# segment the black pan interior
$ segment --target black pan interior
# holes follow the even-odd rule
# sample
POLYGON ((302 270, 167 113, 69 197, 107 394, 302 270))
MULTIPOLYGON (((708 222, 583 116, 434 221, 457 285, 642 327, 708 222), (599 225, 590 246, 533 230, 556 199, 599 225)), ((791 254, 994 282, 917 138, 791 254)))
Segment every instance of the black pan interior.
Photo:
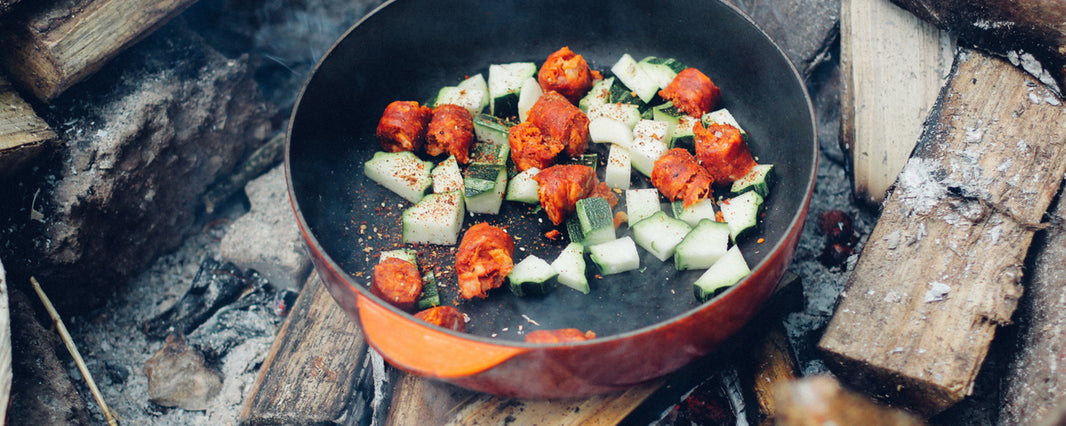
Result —
MULTIPOLYGON (((465 1, 399 0, 386 5, 352 28, 328 53, 309 80, 294 112, 286 158, 298 211, 323 250, 358 283, 367 284, 378 253, 400 242, 399 212, 409 204, 362 176, 362 163, 380 148, 373 133, 384 107, 393 100, 426 100, 442 86, 453 85, 470 75, 487 72, 489 64, 522 61, 541 63, 548 54, 565 45, 584 56, 593 68, 606 72, 621 55, 673 57, 708 74, 723 91, 722 106, 728 108, 749 133, 749 142, 760 163, 774 163, 779 178, 768 200, 759 236, 740 243, 749 264, 756 267, 793 226, 808 192, 816 156, 812 115, 802 83, 781 52, 761 31, 731 7, 715 1, 465 1)), ((468 333, 521 341, 521 332, 536 328, 578 327, 607 337, 671 319, 697 307, 690 286, 700 271, 677 273, 671 264, 645 254, 642 270, 591 280, 592 292, 587 296, 564 287, 543 298, 517 298, 504 288, 491 293, 489 299, 458 302, 458 308, 471 317, 468 333)), ((465 228, 480 220, 506 226, 517 240, 516 262, 532 252, 551 260, 567 241, 550 241, 542 233, 553 228, 544 214, 528 207, 506 203, 501 216, 467 216, 465 228)), ((423 266, 431 265, 443 279, 443 303, 457 301, 453 272, 454 247, 417 246, 423 266)), ((646 180, 634 178, 635 187, 648 187, 646 180)))

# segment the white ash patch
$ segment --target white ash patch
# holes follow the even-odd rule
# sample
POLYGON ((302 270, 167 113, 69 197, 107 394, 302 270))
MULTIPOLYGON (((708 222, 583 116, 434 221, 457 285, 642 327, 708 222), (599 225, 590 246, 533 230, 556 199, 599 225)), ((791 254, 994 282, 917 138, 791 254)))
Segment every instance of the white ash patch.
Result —
POLYGON ((897 196, 901 204, 909 210, 908 215, 921 215, 927 213, 937 206, 940 201, 946 196, 946 188, 934 179, 936 174, 940 172, 940 166, 938 162, 917 157, 913 157, 908 162, 898 177, 897 186, 897 196))
POLYGON ((1036 57, 1029 53, 1022 50, 1012 50, 1007 52, 1007 59, 1014 65, 1020 67, 1056 92, 1061 94, 1061 89, 1048 70, 1045 69, 1036 57))
POLYGON ((951 287, 944 283, 937 281, 929 282, 929 288, 926 292, 924 298, 924 303, 931 303, 946 300, 948 295, 951 291, 951 287))

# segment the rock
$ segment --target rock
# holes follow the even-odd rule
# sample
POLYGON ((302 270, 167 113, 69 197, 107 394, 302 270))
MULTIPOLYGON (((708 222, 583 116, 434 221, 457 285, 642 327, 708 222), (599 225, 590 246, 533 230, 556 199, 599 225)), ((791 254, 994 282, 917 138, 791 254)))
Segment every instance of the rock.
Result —
POLYGON ((263 143, 272 130, 269 120, 275 109, 263 101, 245 57, 228 59, 210 47, 179 18, 115 59, 88 80, 66 91, 43 116, 60 135, 61 142, 33 172, 12 183, 0 182, 0 195, 7 191, 5 206, 1 206, 0 249, 12 274, 34 272, 61 312, 74 315, 101 304, 120 282, 145 268, 156 256, 176 248, 192 227, 200 210, 199 197, 210 183, 229 173, 239 160, 263 143), (30 221, 31 209, 44 215, 39 221, 30 221))
POLYGON ((192 411, 206 410, 210 402, 222 389, 223 376, 218 370, 207 365, 204 355, 196 348, 187 344, 181 334, 173 334, 167 337, 165 345, 145 364, 144 372, 148 379, 148 397, 150 402, 166 407, 176 407, 192 411))
POLYGON ((44 328, 34 313, 40 302, 31 299, 20 291, 9 287, 9 300, 11 304, 12 358, 13 379, 10 404, 7 417, 7 424, 45 425, 76 424, 90 424, 90 415, 86 403, 57 355, 57 351, 66 352, 58 335, 44 328))
POLYGON ((250 211, 232 223, 221 241, 221 255, 224 260, 243 268, 256 270, 276 288, 298 290, 309 274, 311 266, 310 259, 303 244, 293 211, 288 197, 283 168, 279 165, 262 176, 250 182, 245 189, 251 205, 250 211))

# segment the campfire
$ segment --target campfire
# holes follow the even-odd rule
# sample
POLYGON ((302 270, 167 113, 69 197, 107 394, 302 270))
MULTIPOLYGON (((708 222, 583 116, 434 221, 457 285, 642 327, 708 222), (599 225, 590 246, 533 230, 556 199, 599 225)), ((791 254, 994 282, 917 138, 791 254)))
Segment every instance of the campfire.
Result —
POLYGON ((621 392, 576 400, 518 400, 476 392, 406 373, 390 365, 365 342, 361 330, 334 301, 311 265, 294 217, 282 163, 286 127, 298 93, 314 65, 345 30, 382 2, 163 1, 119 8, 111 0, 72 2, 0 0, 0 250, 0 412, 10 424, 249 424, 270 423, 420 424, 457 423, 799 424, 819 418, 845 425, 875 417, 897 424, 1060 424, 1066 421, 1066 395, 1062 394, 1063 328, 1063 208, 1057 199, 1065 173, 1061 51, 1043 48, 1055 30, 1038 11, 925 4, 921 1, 840 2, 805 0, 798 6, 756 1, 734 2, 779 44, 805 80, 817 115, 821 148, 814 199, 794 258, 771 300, 744 329, 714 353, 666 377, 621 392))

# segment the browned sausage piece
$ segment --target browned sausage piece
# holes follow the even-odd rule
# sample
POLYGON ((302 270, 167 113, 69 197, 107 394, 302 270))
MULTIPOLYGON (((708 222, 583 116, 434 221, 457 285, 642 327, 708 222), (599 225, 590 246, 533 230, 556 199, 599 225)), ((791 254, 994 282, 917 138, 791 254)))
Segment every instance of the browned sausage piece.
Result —
POLYGON ((711 111, 720 99, 721 95, 720 89, 714 84, 710 78, 695 68, 688 68, 681 71, 666 88, 660 90, 659 95, 665 99, 670 100, 681 111, 693 117, 700 117, 704 114, 711 111))
POLYGON ((414 316, 419 319, 438 326, 460 332, 464 332, 466 323, 465 317, 457 308, 450 306, 437 306, 417 312, 414 316))
POLYGON ((391 304, 402 310, 410 312, 415 307, 422 290, 422 277, 417 267, 412 263, 408 261, 390 257, 375 265, 373 273, 371 292, 391 304))
POLYGON ((585 114, 562 95, 554 91, 547 91, 534 104, 529 111, 527 121, 532 123, 539 128, 546 138, 554 139, 560 142, 565 148, 566 153, 571 156, 577 156, 583 154, 587 149, 589 138, 589 120, 585 114))
POLYGON ((513 269, 513 254, 515 246, 512 237, 500 228, 481 222, 470 227, 463 236, 456 254, 456 270, 461 297, 468 299, 476 297, 486 298, 488 290, 500 287, 506 277, 513 269))
POLYGON ((511 149, 511 157, 517 169, 523 171, 532 167, 543 169, 554 164, 558 155, 564 148, 561 142, 553 138, 545 138, 538 127, 531 122, 527 121, 510 127, 508 138, 511 149))
POLYGON ((593 86, 594 78, 586 61, 582 56, 573 52, 566 46, 549 55, 538 71, 538 81, 544 92, 555 91, 566 97, 572 104, 577 104, 593 86))
POLYGON ((451 104, 444 104, 433 109, 426 136, 425 152, 430 155, 435 156, 446 153, 453 155, 460 164, 467 164, 469 160, 469 150, 474 138, 474 127, 472 114, 466 108, 451 104))
POLYGON ((416 152, 420 150, 424 144, 428 125, 432 114, 432 110, 414 101, 394 101, 387 106, 380 120, 376 130, 376 135, 383 150, 389 152, 409 151, 416 152))
POLYGON ((711 175, 688 150, 681 148, 672 148, 655 161, 651 176, 651 182, 668 200, 674 201, 682 198, 684 207, 688 207, 700 200, 709 197, 712 192, 711 185, 714 181, 711 175))
POLYGON ((564 328, 566 329, 546 330, 537 330, 527 333, 524 339, 526 343, 553 343, 574 342, 590 340, 596 338, 596 334, 591 331, 582 332, 575 328, 564 328))

